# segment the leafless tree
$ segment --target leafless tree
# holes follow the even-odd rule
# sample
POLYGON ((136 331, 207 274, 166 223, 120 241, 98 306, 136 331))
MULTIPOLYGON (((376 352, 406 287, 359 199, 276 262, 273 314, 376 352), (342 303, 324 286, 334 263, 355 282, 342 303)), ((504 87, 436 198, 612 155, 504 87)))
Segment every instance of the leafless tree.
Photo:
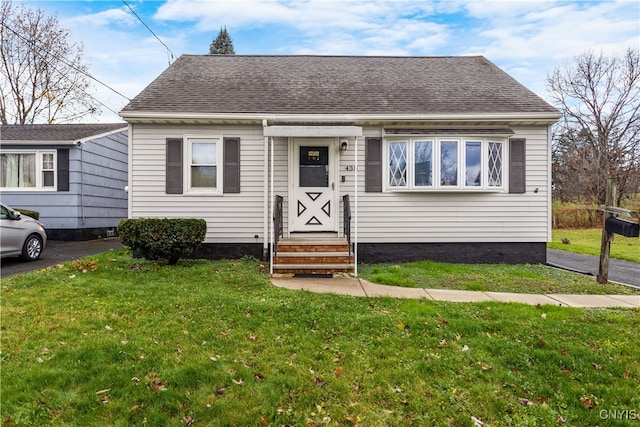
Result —
POLYGON ((564 199, 572 199, 579 197, 598 203, 604 203, 607 176, 617 176, 618 202, 626 195, 640 191, 640 50, 630 48, 621 56, 607 56, 589 51, 577 56, 562 68, 558 68, 547 77, 547 89, 556 106, 563 112, 563 117, 555 128, 553 146, 554 180, 556 195, 564 199))
POLYGON ((81 45, 71 43, 69 31, 61 27, 57 17, 48 15, 41 9, 32 9, 24 3, 14 5, 10 0, 3 0, 0 6, 0 118, 2 124, 25 124, 39 122, 49 123, 74 121, 89 114, 96 114, 99 110, 98 104, 87 91, 90 86, 90 79, 87 74, 87 68, 83 61, 83 49, 81 45))

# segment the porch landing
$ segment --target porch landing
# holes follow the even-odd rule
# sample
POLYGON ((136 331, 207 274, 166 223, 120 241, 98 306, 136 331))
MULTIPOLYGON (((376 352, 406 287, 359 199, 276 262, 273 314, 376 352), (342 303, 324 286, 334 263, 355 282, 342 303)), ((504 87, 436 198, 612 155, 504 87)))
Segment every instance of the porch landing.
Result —
POLYGON ((331 275, 337 273, 351 273, 355 272, 354 257, 346 238, 330 237, 296 237, 280 239, 277 245, 273 266, 273 273, 278 274, 311 275, 331 275))

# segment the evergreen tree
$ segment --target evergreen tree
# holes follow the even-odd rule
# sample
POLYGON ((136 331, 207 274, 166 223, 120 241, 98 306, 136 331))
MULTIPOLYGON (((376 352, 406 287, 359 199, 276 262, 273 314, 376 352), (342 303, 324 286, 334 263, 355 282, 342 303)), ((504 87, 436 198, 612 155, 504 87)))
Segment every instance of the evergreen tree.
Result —
POLYGON ((219 55, 235 55, 232 39, 230 38, 225 25, 225 27, 222 27, 219 33, 215 39, 211 42, 209 53, 219 55))

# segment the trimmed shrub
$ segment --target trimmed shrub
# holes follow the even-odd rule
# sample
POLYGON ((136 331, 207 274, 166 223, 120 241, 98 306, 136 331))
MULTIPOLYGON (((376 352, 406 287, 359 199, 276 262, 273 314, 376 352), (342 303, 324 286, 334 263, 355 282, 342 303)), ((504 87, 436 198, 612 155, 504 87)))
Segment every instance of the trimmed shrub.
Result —
POLYGON ((207 228, 206 221, 202 219, 182 218, 138 218, 134 219, 123 219, 118 226, 118 232, 121 243, 148 260, 156 261, 165 259, 169 265, 176 265, 179 259, 187 256, 200 246, 204 240, 207 228))
POLYGON ((22 214, 20 215, 28 216, 34 219, 39 220, 39 213, 40 212, 27 209, 19 208, 12 208, 16 211, 20 213, 22 214))

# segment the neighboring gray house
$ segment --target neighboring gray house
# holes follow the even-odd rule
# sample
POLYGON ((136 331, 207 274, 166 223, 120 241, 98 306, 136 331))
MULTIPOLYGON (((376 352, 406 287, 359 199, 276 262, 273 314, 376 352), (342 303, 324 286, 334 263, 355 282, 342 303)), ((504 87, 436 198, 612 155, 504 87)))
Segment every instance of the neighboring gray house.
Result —
POLYGON ((546 242, 551 239, 551 200, 550 127, 562 114, 483 57, 385 57, 191 55, 182 56, 130 102, 119 114, 130 124, 129 217, 197 217, 206 219, 209 228, 199 256, 232 257, 247 254, 271 258, 272 272, 316 273, 357 270, 358 262, 399 261, 430 259, 457 262, 546 262, 546 242))
POLYGON ((115 235, 117 226, 120 220, 127 217, 127 195, 124 189, 128 182, 128 129, 125 123, 105 124, 58 124, 4 125, 0 126, 0 188, 2 201, 15 208, 23 208, 38 211, 47 231, 48 238, 54 240, 84 240, 115 235))

